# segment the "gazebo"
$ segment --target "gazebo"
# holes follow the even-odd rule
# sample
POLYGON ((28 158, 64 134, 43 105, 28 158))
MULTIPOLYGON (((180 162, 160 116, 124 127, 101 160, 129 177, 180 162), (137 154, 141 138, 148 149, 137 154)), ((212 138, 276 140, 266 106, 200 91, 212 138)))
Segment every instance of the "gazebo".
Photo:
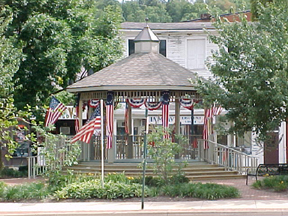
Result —
MULTIPOLYGON (((200 99, 195 88, 195 84, 189 80, 195 80, 195 74, 191 71, 170 60, 159 53, 159 39, 151 30, 148 25, 134 38, 135 46, 135 53, 71 85, 67 87, 67 91, 79 95, 79 107, 82 107, 84 102, 94 99, 101 99, 106 101, 106 145, 108 162, 112 164, 115 160, 115 131, 116 125, 114 121, 114 116, 113 111, 117 103, 122 102, 127 104, 128 115, 131 115, 131 108, 145 102, 146 107, 162 106, 162 125, 164 128, 168 126, 167 115, 167 109, 169 109, 169 102, 175 103, 175 133, 180 135, 180 103, 186 101, 191 110, 194 102, 200 99)), ((133 158, 133 153, 132 138, 128 136, 128 149, 127 158, 133 158)), ((82 150, 87 151, 87 145, 82 145, 82 150)), ((132 132, 131 124, 129 124, 128 133, 132 132)), ((81 125, 81 110, 79 114, 80 123, 81 125)), ((193 111, 191 116, 193 117, 193 111)))

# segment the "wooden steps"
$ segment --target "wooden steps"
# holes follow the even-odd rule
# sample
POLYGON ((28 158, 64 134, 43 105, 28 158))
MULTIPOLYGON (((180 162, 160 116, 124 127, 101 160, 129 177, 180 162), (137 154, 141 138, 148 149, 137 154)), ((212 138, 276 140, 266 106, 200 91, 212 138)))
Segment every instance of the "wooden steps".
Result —
MULTIPOLYGON (((220 167, 216 165, 212 165, 204 162, 190 162, 188 166, 182 169, 185 174, 191 181, 204 180, 227 179, 244 178, 245 176, 239 174, 235 171, 225 171, 224 167, 220 167)), ((104 164, 104 174, 113 173, 120 173, 125 172, 125 175, 133 177, 142 176, 142 168, 138 166, 141 163, 115 163, 111 164, 104 164)), ((90 173, 97 174, 101 174, 101 163, 97 162, 82 162, 77 165, 67 168, 77 173, 83 173, 87 174, 90 173)), ((146 175, 151 176, 155 175, 150 166, 149 168, 150 163, 147 164, 146 175)), ((66 173, 66 169, 64 169, 62 173, 66 173)))

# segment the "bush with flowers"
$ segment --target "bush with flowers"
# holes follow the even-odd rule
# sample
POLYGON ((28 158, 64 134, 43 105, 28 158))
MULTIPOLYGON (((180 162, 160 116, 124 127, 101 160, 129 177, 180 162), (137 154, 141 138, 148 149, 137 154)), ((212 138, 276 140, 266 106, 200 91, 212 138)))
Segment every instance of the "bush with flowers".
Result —
POLYGON ((288 188, 288 175, 281 175, 277 176, 271 176, 265 177, 265 178, 261 180, 256 180, 258 181, 254 182, 252 186, 257 189, 272 189, 277 192, 284 191, 286 191, 288 188))

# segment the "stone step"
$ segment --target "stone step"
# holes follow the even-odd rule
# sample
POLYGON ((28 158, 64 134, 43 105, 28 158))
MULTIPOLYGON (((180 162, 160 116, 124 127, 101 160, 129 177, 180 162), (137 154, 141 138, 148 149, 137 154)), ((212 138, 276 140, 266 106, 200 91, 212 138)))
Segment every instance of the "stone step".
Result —
MULTIPOLYGON (((183 168, 182 171, 187 172, 195 172, 200 171, 198 172, 209 171, 223 171, 226 169, 223 167, 203 167, 199 168, 191 167, 189 168, 183 168)), ((136 167, 138 168, 128 167, 116 167, 118 168, 110 167, 106 167, 105 165, 104 170, 107 172, 121 172, 125 171, 134 172, 142 172, 142 168, 136 167)), ((73 171, 86 170, 93 171, 93 172, 97 171, 101 171, 101 167, 87 167, 81 166, 83 167, 78 166, 75 166, 66 168, 65 169, 75 170, 73 171)), ((146 171, 153 171, 153 169, 148 167, 147 169, 146 167, 146 171)), ((177 170, 177 169, 178 168, 174 169, 177 170)))
MULTIPOLYGON (((185 174, 190 180, 223 179, 243 178, 243 176, 239 175, 237 171, 226 171, 224 167, 220 167, 216 165, 212 165, 204 162, 193 162, 188 164, 188 166, 182 169, 185 174)), ((125 172, 125 175, 133 177, 142 176, 142 169, 139 165, 139 163, 116 163, 112 164, 104 164, 104 174, 113 173, 121 173, 125 172)), ((75 166, 67 168, 68 169, 73 170, 77 173, 81 173, 86 174, 90 173, 97 174, 101 174, 101 164, 96 162, 82 162, 75 166)), ((156 176, 151 168, 148 163, 146 171, 146 176, 156 176)), ((66 169, 64 169, 62 173, 67 173, 66 169)), ((175 167, 175 174, 177 170, 175 167)))
POLYGON ((215 180, 232 179, 243 179, 245 181, 246 176, 244 175, 201 175, 199 176, 187 176, 190 180, 191 181, 208 180, 215 180))
MULTIPOLYGON (((191 181, 204 180, 208 180, 227 179, 245 179, 246 177, 247 176, 237 174, 237 172, 230 172, 226 171, 226 173, 206 173, 205 176, 202 172, 201 174, 197 173, 191 174, 185 174, 185 176, 191 181)), ((137 177, 142 176, 142 173, 127 173, 125 172, 126 175, 130 177, 137 177)), ((100 175, 102 173, 100 172, 95 172, 83 171, 79 171, 78 174, 86 174, 91 173, 100 175)), ((155 176, 155 174, 151 172, 146 172, 146 176, 155 176)), ((110 172, 104 172, 105 175, 109 173, 110 172)), ((67 171, 63 171, 64 175, 66 172, 67 171)))
MULTIPOLYGON (((202 172, 184 172, 185 174, 185 176, 191 176, 208 175, 229 175, 233 174, 238 175, 238 172, 234 171, 219 171, 211 170, 213 171, 208 171, 204 173, 202 172)), ((104 171, 105 174, 112 173, 124 173, 129 176, 140 176, 142 175, 142 171, 116 171, 112 172, 105 170, 104 171)), ((77 173, 86 173, 84 174, 91 173, 101 173, 101 170, 85 170, 81 169, 79 170, 73 170, 77 173)), ((150 174, 154 175, 153 170, 146 170, 146 174, 150 174)), ((63 172, 66 172, 64 169, 63 172)), ((175 173, 177 173, 176 171, 175 173)))

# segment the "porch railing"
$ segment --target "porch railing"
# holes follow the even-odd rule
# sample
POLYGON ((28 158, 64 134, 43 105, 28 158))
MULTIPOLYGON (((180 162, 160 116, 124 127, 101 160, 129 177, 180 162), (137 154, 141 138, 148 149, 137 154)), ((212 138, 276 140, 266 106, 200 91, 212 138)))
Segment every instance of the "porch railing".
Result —
POLYGON ((48 167, 46 162, 44 153, 45 149, 43 147, 39 147, 36 156, 31 156, 27 157, 28 163, 28 178, 34 178, 37 176, 42 174, 48 170, 52 170, 56 168, 57 167, 61 169, 63 167, 64 163, 64 161, 68 158, 67 153, 71 150, 70 139, 68 136, 66 139, 62 138, 59 138, 58 140, 51 142, 51 145, 55 145, 53 147, 53 154, 55 158, 55 161, 54 159, 52 164, 51 162, 48 167))
POLYGON ((205 140, 200 139, 202 140, 198 140, 198 144, 199 154, 200 160, 205 161, 212 164, 216 164, 225 167, 226 170, 233 170, 237 171, 241 174, 245 174, 248 167, 249 168, 253 170, 257 170, 256 169, 258 165, 258 158, 256 157, 223 145, 211 141, 207 141, 208 143, 209 148, 208 149, 204 149, 204 144, 205 140))
MULTIPOLYGON (((179 144, 182 146, 182 150, 178 157, 180 159, 197 159, 198 157, 198 148, 194 146, 193 145, 193 140, 191 136, 187 141, 179 144)), ((123 159, 127 159, 128 151, 128 147, 127 136, 116 136, 116 159, 119 160, 123 159)), ((142 159, 143 157, 143 150, 144 136, 140 135, 134 135, 132 136, 133 150, 133 159, 142 159)), ((198 138, 200 137, 194 136, 192 137, 194 138, 198 138)))

